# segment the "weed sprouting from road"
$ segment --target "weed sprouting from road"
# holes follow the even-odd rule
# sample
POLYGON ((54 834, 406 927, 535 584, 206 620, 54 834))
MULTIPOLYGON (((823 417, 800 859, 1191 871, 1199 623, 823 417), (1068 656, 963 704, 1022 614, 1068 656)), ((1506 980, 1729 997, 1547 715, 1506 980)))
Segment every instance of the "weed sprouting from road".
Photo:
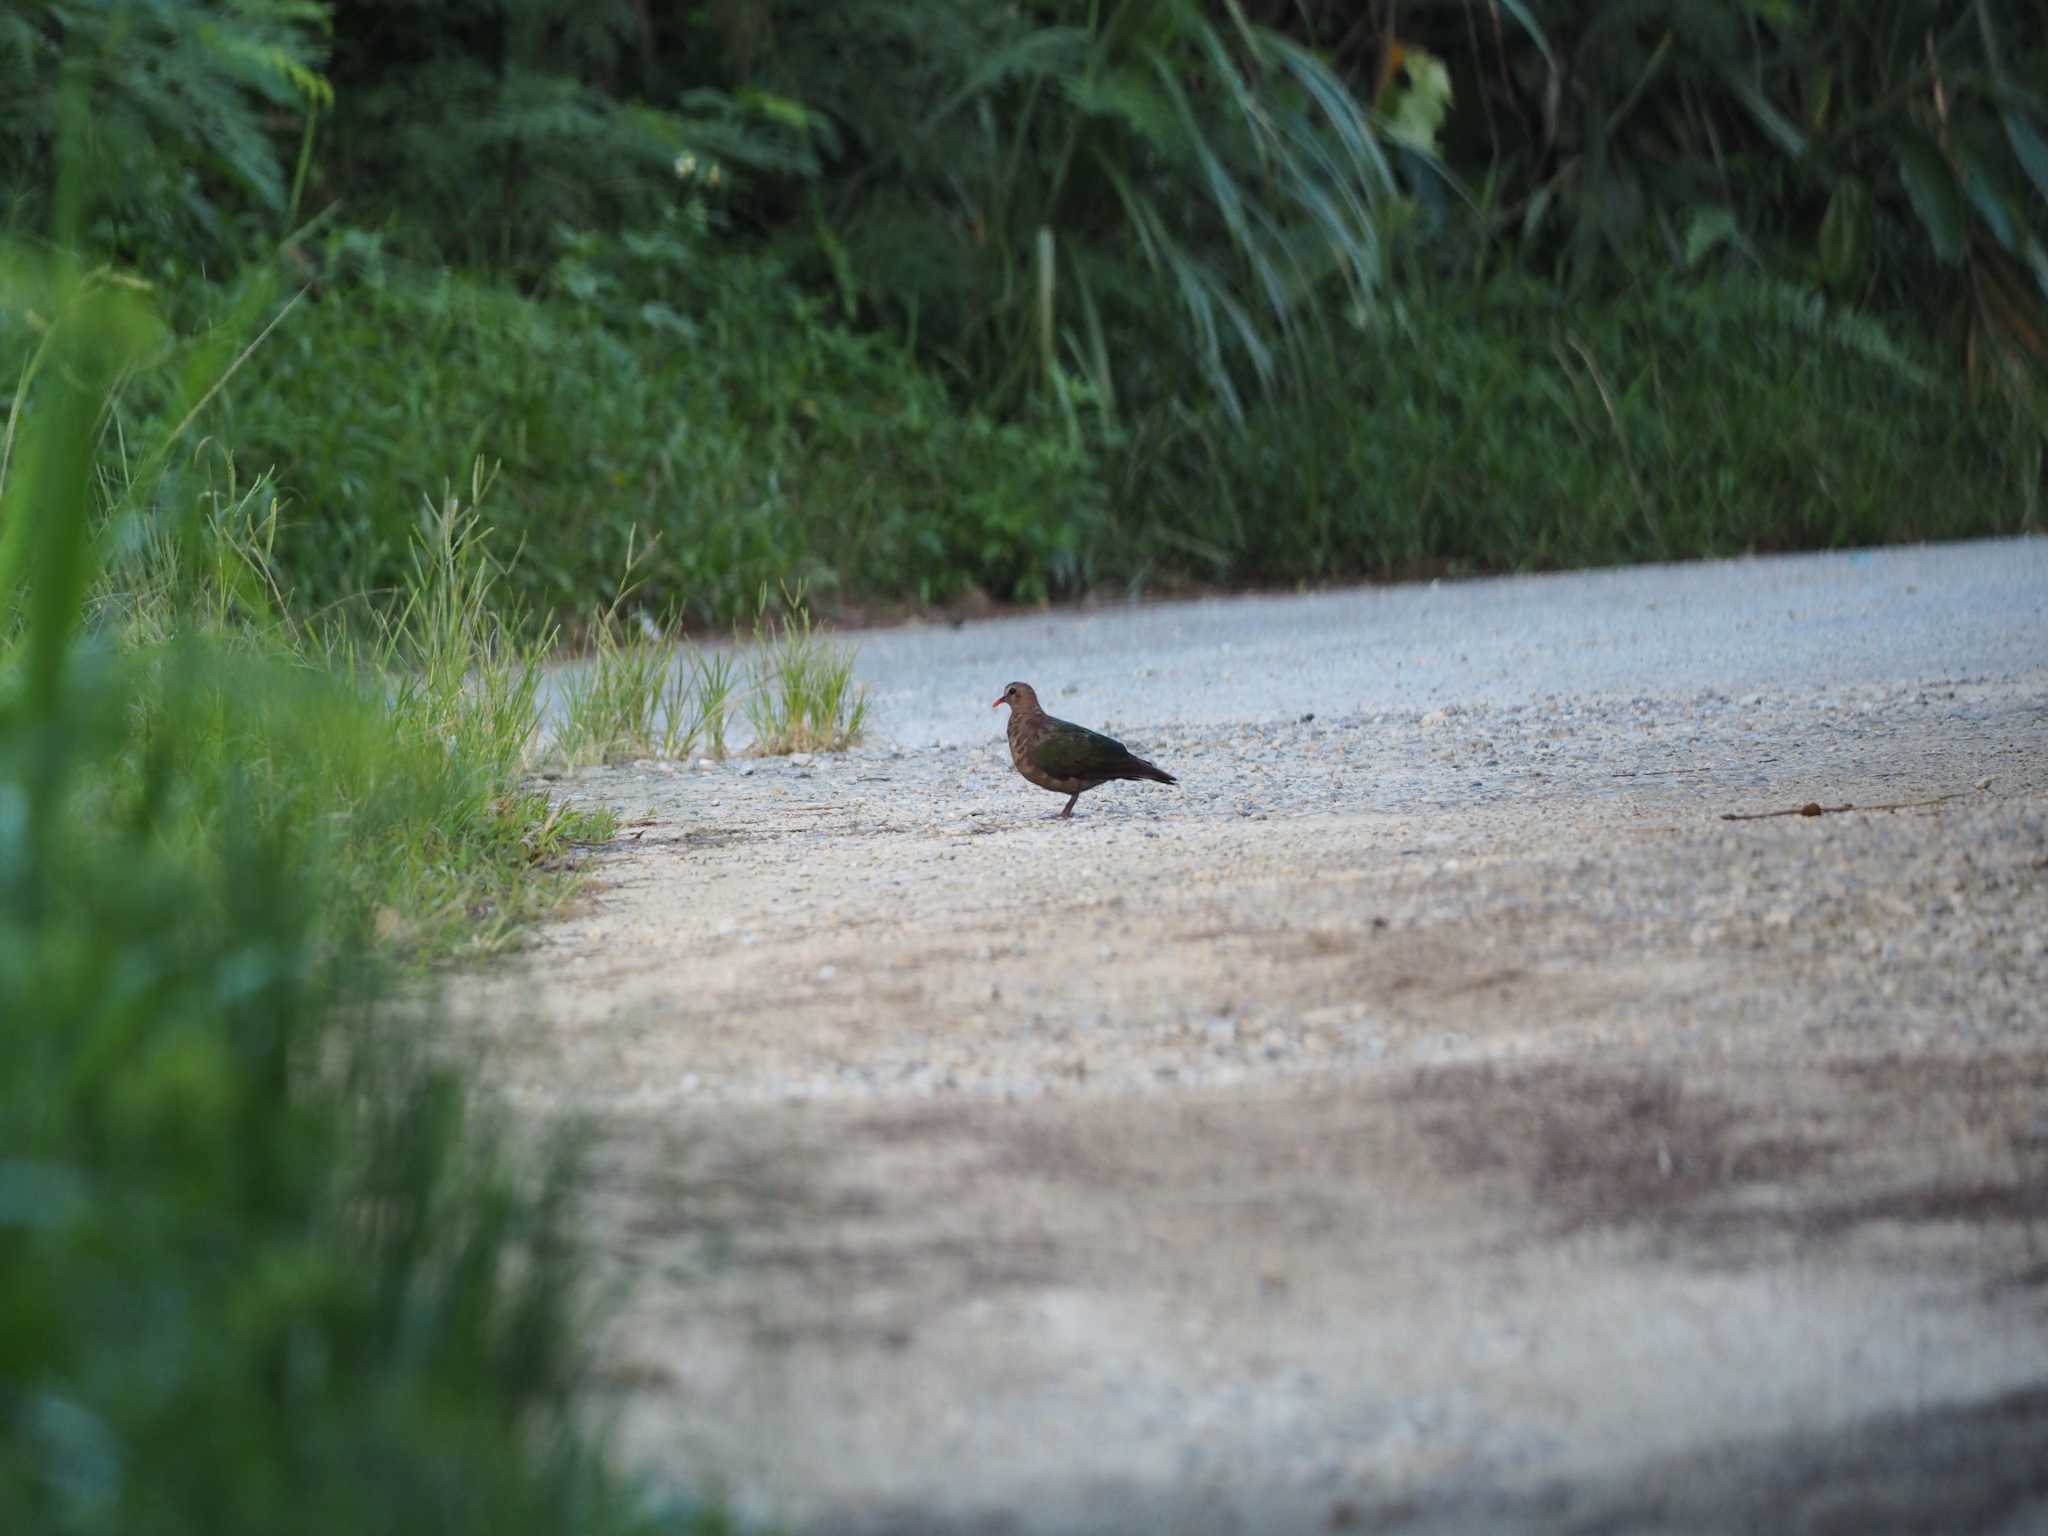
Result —
POLYGON ((784 593, 785 613, 779 618, 771 616, 765 588, 757 607, 753 649, 748 663, 746 713, 754 732, 754 750, 761 755, 842 751, 864 737, 868 704, 866 689, 854 680, 854 651, 817 630, 800 590, 784 593))
POLYGON ((752 750, 759 755, 841 751, 860 742, 866 730, 867 695, 854 678, 854 651, 818 630, 800 591, 784 592, 782 613, 773 612, 764 587, 750 634, 735 630, 732 650, 691 646, 676 623, 661 624, 627 608, 627 589, 589 624, 590 653, 570 671, 564 684, 561 722, 546 757, 564 768, 608 764, 643 757, 680 760, 701 749, 715 760, 729 756, 731 723, 736 709, 752 729, 752 750))
POLYGON ((728 735, 733 699, 738 683, 736 667, 731 654, 719 651, 693 653, 688 663, 693 705, 703 741, 711 757, 722 760, 729 755, 728 735))

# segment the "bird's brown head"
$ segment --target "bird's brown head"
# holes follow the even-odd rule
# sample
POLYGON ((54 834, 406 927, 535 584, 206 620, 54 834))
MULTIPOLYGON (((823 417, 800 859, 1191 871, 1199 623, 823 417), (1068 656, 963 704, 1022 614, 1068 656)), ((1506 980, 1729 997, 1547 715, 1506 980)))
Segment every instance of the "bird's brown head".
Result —
POLYGON ((1000 707, 1007 704, 1020 713, 1036 712, 1039 707, 1035 692, 1030 685, 1020 682, 1011 682, 991 707, 1000 707))

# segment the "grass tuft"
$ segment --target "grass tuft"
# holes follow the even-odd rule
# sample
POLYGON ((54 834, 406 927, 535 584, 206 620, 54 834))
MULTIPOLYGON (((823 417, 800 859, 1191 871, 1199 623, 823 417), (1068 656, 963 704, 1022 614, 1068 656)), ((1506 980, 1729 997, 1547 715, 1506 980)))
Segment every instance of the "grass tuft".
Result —
POLYGON ((863 738, 867 708, 866 691, 853 680, 854 653, 819 632, 799 593, 785 593, 785 615, 772 616, 764 587, 758 600, 751 638, 735 631, 735 647, 748 646, 744 662, 726 650, 690 647, 676 624, 662 625, 626 609, 626 588, 589 625, 591 651, 566 675, 561 719, 546 757, 563 768, 608 764, 640 758, 685 759, 700 748, 720 761, 730 754, 729 730, 736 706, 753 729, 752 750, 760 755, 843 750, 863 738))
POLYGON ((868 702, 865 688, 853 681, 855 652, 816 630, 800 590, 784 593, 786 612, 778 619, 769 614, 765 588, 757 606, 753 649, 748 667, 746 713, 754 732, 753 751, 762 756, 841 751, 860 742, 864 735, 868 702))
POLYGON ((539 742, 542 664, 553 630, 531 626, 499 590, 505 569, 492 557, 481 509, 495 475, 480 461, 472 468, 466 500, 451 487, 427 508, 415 538, 409 578, 394 609, 373 610, 366 643, 338 621, 294 629, 299 661, 347 680, 358 697, 384 718, 393 754, 372 783, 337 783, 332 815, 344 833, 343 868, 357 909, 372 911, 379 936, 420 958, 495 953, 516 943, 526 927, 570 896, 579 880, 572 855, 575 846, 609 840, 618 824, 609 810, 569 810, 521 787, 539 742))
POLYGON ((562 718, 547 755, 550 762, 567 767, 615 763, 642 758, 685 760, 702 744, 713 758, 728 756, 727 733, 733 687, 732 662, 722 652, 703 652, 686 644, 678 626, 664 626, 606 609, 591 624, 592 652, 571 670, 564 685, 562 718))
POLYGON ((658 625, 641 615, 623 615, 617 603, 596 615, 590 627, 592 652, 569 672, 563 691, 562 718, 546 756, 550 762, 567 768, 643 759, 687 760, 702 745, 713 758, 726 758, 735 674, 731 658, 723 652, 700 650, 687 644, 678 625, 658 625))
POLYGON ((729 755, 728 735, 733 699, 738 683, 737 669, 730 653, 715 651, 693 651, 688 658, 688 675, 698 731, 710 757, 721 761, 729 755))
POLYGON ((393 714, 405 728, 445 742, 449 752, 495 783, 511 781, 525 767, 539 729, 539 682, 549 631, 530 641, 520 638, 517 608, 500 608, 494 597, 503 570, 491 556, 480 510, 495 477, 480 459, 472 470, 467 504, 449 487, 438 504, 430 503, 414 540, 411 575, 396 613, 377 618, 377 638, 369 657, 372 676, 394 678, 393 714))
POLYGON ((688 713, 688 672, 678 661, 670 633, 621 615, 616 606, 597 613, 590 627, 592 653, 565 678, 561 718, 548 757, 568 767, 614 763, 639 757, 686 757, 697 733, 688 713))

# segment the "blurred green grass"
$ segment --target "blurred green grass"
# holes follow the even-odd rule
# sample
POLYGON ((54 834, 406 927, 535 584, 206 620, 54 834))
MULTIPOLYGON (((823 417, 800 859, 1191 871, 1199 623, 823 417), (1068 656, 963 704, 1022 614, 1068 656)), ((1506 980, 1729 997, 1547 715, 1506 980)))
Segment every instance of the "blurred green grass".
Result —
POLYGON ((0 531, 0 1528, 12 1533, 722 1531, 715 1510, 653 1505, 610 1468, 577 1403, 585 1362, 570 1147, 512 1139, 426 1046, 435 1008, 415 988, 402 1015, 381 1006, 397 930, 427 954, 498 931, 560 890, 532 876, 571 836, 604 831, 519 791, 538 652, 498 615, 470 503, 450 496, 435 509, 400 597, 371 628, 319 628, 274 609, 264 553, 268 484, 121 478, 108 465, 168 466, 166 443, 105 452, 122 381, 164 341, 163 325, 134 287, 79 268, 58 246, 6 262, 6 301, 42 319, 34 381, 15 395, 0 531))

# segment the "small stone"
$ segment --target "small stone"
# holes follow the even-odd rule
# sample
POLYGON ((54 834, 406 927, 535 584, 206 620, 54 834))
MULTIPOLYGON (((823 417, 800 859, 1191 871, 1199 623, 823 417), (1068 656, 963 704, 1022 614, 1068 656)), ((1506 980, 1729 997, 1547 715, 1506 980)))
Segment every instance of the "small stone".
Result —
POLYGON ((828 983, 834 980, 838 973, 835 965, 828 963, 819 966, 816 972, 816 979, 821 983, 828 983))

